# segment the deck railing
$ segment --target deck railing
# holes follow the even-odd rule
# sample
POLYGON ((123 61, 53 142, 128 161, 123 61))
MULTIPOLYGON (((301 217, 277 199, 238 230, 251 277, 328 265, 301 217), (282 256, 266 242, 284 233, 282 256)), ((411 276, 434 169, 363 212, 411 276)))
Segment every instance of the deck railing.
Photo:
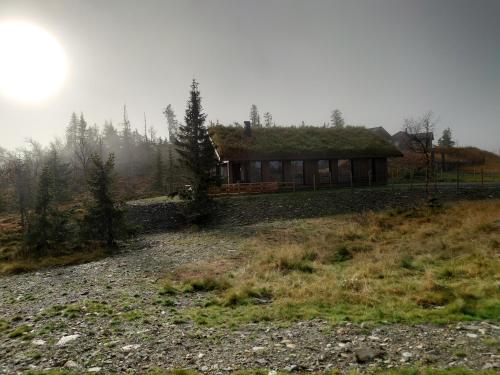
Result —
POLYGON ((257 182, 253 183, 242 183, 224 184, 219 187, 211 187, 209 191, 209 195, 221 195, 248 194, 267 193, 276 192, 282 190, 288 190, 295 191, 296 187, 295 182, 257 182))

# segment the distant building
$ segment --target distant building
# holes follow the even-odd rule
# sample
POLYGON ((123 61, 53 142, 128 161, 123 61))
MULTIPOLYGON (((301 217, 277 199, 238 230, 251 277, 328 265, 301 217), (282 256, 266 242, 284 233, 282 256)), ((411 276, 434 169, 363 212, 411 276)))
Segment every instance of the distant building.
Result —
POLYGON ((392 136, 392 142, 402 153, 420 150, 423 148, 419 145, 424 145, 427 150, 431 150, 434 137, 433 133, 431 132, 426 133, 410 134, 404 131, 399 131, 392 136))
POLYGON ((383 139, 384 139, 389 142, 392 142, 392 138, 390 133, 385 130, 385 128, 381 126, 377 127, 370 128, 368 129, 383 139))
POLYGON ((281 182, 293 182, 297 185, 348 185, 352 183, 357 185, 370 183, 379 184, 387 184, 387 158, 403 156, 394 146, 372 131, 362 127, 329 128, 321 127, 287 127, 253 128, 247 123, 245 127, 220 125, 210 127, 209 132, 215 146, 220 163, 219 172, 226 183, 281 182))

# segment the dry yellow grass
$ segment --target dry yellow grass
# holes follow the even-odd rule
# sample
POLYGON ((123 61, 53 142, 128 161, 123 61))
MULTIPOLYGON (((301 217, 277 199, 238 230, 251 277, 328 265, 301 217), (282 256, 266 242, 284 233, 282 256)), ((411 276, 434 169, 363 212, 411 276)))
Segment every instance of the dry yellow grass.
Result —
MULTIPOLYGON (((247 257, 223 277, 229 282, 225 291, 216 291, 211 306, 192 310, 189 314, 202 323, 272 319, 282 320, 321 317, 335 320, 444 321, 464 319, 498 319, 500 312, 500 200, 477 202, 463 202, 439 209, 425 207, 401 212, 369 213, 336 217, 304 220, 283 229, 274 229, 263 231, 247 244, 247 257)), ((194 264, 193 269, 200 269, 205 281, 222 276, 209 271, 215 267, 194 264)))

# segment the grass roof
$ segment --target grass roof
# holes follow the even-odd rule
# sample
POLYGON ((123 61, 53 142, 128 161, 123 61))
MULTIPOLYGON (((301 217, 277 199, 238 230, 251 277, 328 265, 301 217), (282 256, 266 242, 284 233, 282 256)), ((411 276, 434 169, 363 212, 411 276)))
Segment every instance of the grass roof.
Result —
POLYGON ((213 141, 222 160, 262 160, 285 159, 324 159, 403 156, 393 145, 364 127, 355 127, 349 126, 341 129, 309 126, 303 127, 287 127, 253 128, 251 137, 244 137, 242 126, 229 126, 217 125, 209 128, 209 132, 213 141))

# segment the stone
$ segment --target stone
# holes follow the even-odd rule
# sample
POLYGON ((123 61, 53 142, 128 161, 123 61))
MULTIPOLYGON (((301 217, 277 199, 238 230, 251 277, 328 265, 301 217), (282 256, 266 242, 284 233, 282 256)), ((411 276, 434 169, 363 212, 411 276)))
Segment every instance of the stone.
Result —
POLYGON ((254 346, 252 349, 253 352, 259 352, 265 350, 265 347, 259 346, 254 346))
POLYGON ((467 333, 466 336, 470 338, 473 338, 474 339, 478 337, 478 335, 473 333, 467 333))
POLYGON ((366 363, 371 361, 376 358, 381 356, 382 352, 378 350, 373 349, 369 347, 362 347, 356 350, 355 350, 354 354, 355 358, 358 363, 366 363))
POLYGON ((80 336, 79 334, 73 334, 75 335, 70 335, 61 337, 59 341, 58 341, 56 345, 59 346, 63 346, 70 342, 77 340, 80 336))
POLYGON ((44 346, 46 343, 46 341, 40 339, 36 339, 32 341, 32 344, 38 346, 44 346))
POLYGON ((92 367, 88 369, 87 372, 93 373, 97 373, 101 371, 102 368, 100 367, 92 367))
POLYGON ((122 351, 127 352, 129 352, 137 349, 142 345, 136 344, 130 344, 132 345, 127 345, 122 347, 122 351))
POLYGON ((209 370, 208 366, 202 366, 200 370, 203 372, 207 372, 209 370))
POLYGON ((68 360, 64 365, 65 368, 77 368, 78 366, 78 364, 74 361, 72 360, 68 360))

